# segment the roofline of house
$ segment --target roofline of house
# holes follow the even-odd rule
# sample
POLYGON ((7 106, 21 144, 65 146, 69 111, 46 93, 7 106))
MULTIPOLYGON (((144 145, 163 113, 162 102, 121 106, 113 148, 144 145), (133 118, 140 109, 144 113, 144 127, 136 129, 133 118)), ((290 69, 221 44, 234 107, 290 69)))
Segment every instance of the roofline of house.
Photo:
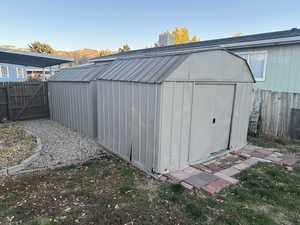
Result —
POLYGON ((231 50, 236 49, 248 48, 257 47, 268 47, 284 45, 297 44, 299 44, 300 42, 300 36, 295 37, 281 38, 265 40, 246 42, 242 42, 229 44, 225 44, 219 45, 223 47, 231 50))
POLYGON ((62 56, 58 56, 50 54, 45 54, 33 52, 27 51, 21 51, 10 49, 0 48, 0 52, 2 52, 14 54, 24 55, 36 57, 45 58, 51 59, 62 60, 73 62, 74 60, 70 58, 67 58, 62 56))
MULTIPOLYGON (((293 37, 279 38, 260 40, 256 41, 240 42, 232 43, 228 44, 212 45, 193 47, 186 46, 185 44, 180 45, 176 46, 180 49, 180 48, 185 49, 197 49, 211 47, 222 47, 230 50, 239 49, 255 48, 264 47, 268 47, 286 45, 296 44, 300 44, 300 36, 295 36, 293 37)), ((98 62, 111 61, 121 57, 126 57, 126 55, 122 55, 114 54, 115 55, 111 55, 111 57, 107 56, 102 58, 98 58, 90 59, 89 62, 98 62)), ((151 54, 150 50, 149 53, 140 53, 143 54, 151 54)), ((163 49, 160 51, 168 51, 163 49)), ((176 50, 169 50, 172 51, 179 51, 175 49, 176 50)), ((138 51, 137 53, 132 53, 138 55, 138 51)), ((151 53, 155 54, 155 51, 151 53)), ((158 51, 159 53, 159 47, 158 49, 157 47, 158 51)))
POLYGON ((228 50, 221 46, 206 46, 208 47, 190 48, 185 48, 167 51, 148 52, 139 54, 135 54, 127 56, 128 55, 124 55, 117 57, 112 57, 114 56, 113 54, 111 58, 107 58, 96 60, 97 59, 91 60, 89 61, 94 62, 103 62, 112 61, 118 59, 128 59, 144 57, 152 57, 165 56, 172 55, 189 54, 193 53, 206 51, 223 50, 227 51, 228 50))

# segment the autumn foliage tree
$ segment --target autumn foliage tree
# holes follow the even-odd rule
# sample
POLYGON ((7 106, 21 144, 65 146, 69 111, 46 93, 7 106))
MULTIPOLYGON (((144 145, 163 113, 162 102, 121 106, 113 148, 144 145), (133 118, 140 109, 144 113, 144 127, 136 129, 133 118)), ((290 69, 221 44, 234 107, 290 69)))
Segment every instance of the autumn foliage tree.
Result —
POLYGON ((128 44, 125 44, 125 46, 124 44, 122 48, 119 48, 119 52, 126 52, 131 50, 131 49, 128 44))
POLYGON ((43 43, 37 41, 35 42, 34 42, 29 45, 28 44, 30 51, 44 54, 54 54, 55 51, 49 44, 43 43))
POLYGON ((173 31, 169 32, 169 31, 161 33, 159 36, 159 40, 158 43, 154 44, 157 46, 165 46, 179 44, 183 44, 192 42, 196 42, 200 41, 198 37, 197 36, 193 36, 190 40, 189 32, 188 28, 177 28, 173 31))
POLYGON ((189 32, 188 28, 176 28, 172 33, 175 37, 175 44, 181 44, 193 42, 200 41, 196 36, 193 36, 191 40, 189 36, 189 32))
POLYGON ((242 32, 238 32, 234 34, 233 37, 238 37, 242 36, 243 33, 242 32))
POLYGON ((201 40, 197 37, 195 36, 194 35, 190 41, 191 42, 197 42, 201 40))
POLYGON ((98 53, 99 56, 104 56, 114 54, 114 52, 108 49, 104 50, 100 50, 98 53))

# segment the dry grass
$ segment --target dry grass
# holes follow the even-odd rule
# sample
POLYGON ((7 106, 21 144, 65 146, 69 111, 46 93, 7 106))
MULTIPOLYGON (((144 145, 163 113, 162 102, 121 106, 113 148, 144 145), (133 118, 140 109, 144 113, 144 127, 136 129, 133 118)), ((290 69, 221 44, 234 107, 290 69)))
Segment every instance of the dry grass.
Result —
POLYGON ((24 130, 21 126, 9 124, 0 126, 0 169, 1 169, 19 164, 22 161, 30 156, 34 151, 36 147, 36 138, 24 130))

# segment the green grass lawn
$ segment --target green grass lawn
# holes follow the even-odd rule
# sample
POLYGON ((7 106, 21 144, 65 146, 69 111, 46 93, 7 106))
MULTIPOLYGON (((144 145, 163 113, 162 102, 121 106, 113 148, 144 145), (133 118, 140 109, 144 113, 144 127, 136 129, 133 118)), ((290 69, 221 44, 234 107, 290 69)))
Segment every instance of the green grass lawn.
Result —
MULTIPOLYGON (((80 166, 74 165, 60 169, 6 178, 0 178, 0 224, 48 225, 61 224, 69 225, 76 224, 125 224, 129 225, 154 224, 178 224, 247 225, 300 224, 300 167, 298 163, 293 170, 269 164, 258 164, 239 175, 241 183, 226 189, 216 196, 210 196, 199 190, 188 191, 179 185, 169 185, 146 176, 140 171, 113 157, 105 159, 86 163, 80 166)), ((293 145, 287 143, 282 146, 282 151, 293 145)))

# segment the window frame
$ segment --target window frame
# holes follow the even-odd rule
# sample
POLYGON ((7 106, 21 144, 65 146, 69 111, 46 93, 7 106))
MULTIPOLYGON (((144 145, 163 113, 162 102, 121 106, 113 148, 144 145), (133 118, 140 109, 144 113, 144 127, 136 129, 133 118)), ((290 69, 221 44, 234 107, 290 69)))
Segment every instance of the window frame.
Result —
POLYGON ((9 67, 5 65, 0 65, 0 78, 9 78, 9 67), (1 67, 6 67, 7 73, 5 77, 2 73, 2 71, 1 67))
POLYGON ((18 79, 24 79, 25 77, 25 68, 21 67, 16 67, 16 74, 18 79), (21 70, 22 72, 21 76, 18 72, 18 70, 21 70))
POLYGON ((246 60, 249 65, 249 66, 251 70, 250 59, 250 55, 257 54, 264 54, 265 58, 264 63, 263 74, 262 78, 256 78, 254 74, 253 75, 255 79, 255 81, 261 82, 265 81, 266 77, 266 70, 267 64, 268 52, 265 50, 261 50, 263 51, 252 51, 238 52, 234 53, 236 54, 243 58, 241 55, 247 55, 247 59, 246 60))

